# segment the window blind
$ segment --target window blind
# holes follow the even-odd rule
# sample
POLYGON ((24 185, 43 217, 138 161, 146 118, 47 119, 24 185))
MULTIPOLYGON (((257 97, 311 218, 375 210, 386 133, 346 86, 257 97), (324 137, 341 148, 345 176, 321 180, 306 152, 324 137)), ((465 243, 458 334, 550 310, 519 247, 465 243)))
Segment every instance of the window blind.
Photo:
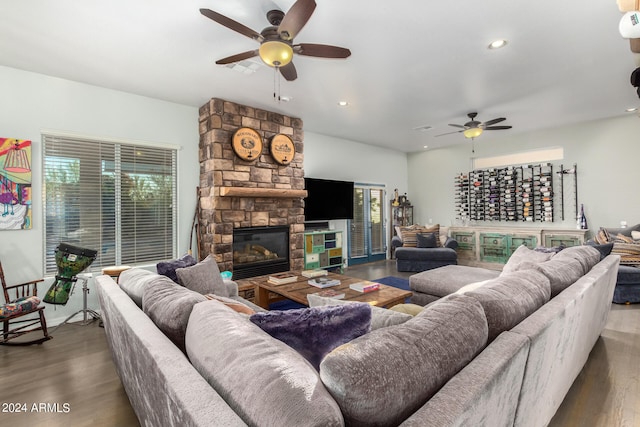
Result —
POLYGON ((177 153, 175 149, 65 136, 43 134, 43 187, 45 228, 45 273, 56 273, 55 249, 60 242, 98 251, 98 256, 92 265, 93 269, 114 265, 132 265, 155 262, 175 257, 177 206, 176 199, 177 153))

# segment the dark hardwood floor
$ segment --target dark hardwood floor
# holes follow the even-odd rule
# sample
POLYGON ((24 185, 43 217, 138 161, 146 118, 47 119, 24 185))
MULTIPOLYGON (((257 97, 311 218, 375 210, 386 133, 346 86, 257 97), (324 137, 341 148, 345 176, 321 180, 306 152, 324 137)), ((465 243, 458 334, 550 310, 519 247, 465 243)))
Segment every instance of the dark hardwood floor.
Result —
MULTIPOLYGON (((0 347, 0 426, 48 426, 74 427, 78 426, 135 427, 139 425, 114 368, 103 329, 95 322, 86 326, 71 324, 63 325, 53 333, 54 339, 40 345, 25 347, 0 347), (26 409, 26 412, 17 412, 17 408, 26 409)), ((640 426, 640 305, 613 305, 607 326, 595 346, 587 363, 549 426, 614 426, 627 427, 640 426)), ((398 273, 392 260, 347 268, 345 274, 371 280, 387 276, 408 277, 411 273, 398 273)))

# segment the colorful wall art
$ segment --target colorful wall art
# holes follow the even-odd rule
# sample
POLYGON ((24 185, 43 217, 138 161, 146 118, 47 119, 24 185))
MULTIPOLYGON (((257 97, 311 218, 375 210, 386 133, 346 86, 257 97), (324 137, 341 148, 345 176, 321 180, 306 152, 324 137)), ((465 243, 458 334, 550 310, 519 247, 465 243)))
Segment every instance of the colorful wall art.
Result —
POLYGON ((32 181, 31 164, 31 141, 9 138, 0 138, 0 230, 32 229, 32 190, 31 185, 32 181))

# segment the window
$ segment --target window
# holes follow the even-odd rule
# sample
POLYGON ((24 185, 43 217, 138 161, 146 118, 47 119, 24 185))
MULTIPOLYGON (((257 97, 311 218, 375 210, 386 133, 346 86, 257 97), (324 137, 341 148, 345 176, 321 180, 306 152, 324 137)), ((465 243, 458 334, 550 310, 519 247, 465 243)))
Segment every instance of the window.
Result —
POLYGON ((91 268, 97 268, 113 265, 132 265, 155 262, 175 257, 177 213, 176 208, 176 166, 177 148, 159 148, 151 145, 120 142, 91 140, 86 138, 43 134, 43 181, 45 228, 45 273, 56 273, 55 249, 60 242, 98 251, 98 255, 91 268))

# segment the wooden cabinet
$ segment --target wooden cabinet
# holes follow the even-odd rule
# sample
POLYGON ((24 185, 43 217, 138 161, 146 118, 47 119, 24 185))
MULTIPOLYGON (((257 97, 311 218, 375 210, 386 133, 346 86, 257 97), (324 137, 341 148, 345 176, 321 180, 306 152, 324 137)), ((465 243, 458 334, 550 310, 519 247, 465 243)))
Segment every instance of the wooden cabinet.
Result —
POLYGON ((559 246, 564 246, 568 247, 582 244, 579 237, 574 235, 558 234, 553 234, 549 233, 544 235, 544 246, 550 247, 559 246))
POLYGON ((500 270, 512 254, 519 246, 524 245, 532 249, 540 245, 547 247, 580 245, 584 243, 587 230, 548 229, 538 228, 492 227, 450 227, 450 234, 458 243, 457 251, 459 264, 482 267, 500 270))
POLYGON ((456 250, 458 254, 458 260, 475 260, 476 256, 476 232, 464 229, 450 229, 450 236, 458 242, 458 247, 456 250))
POLYGON ((342 231, 318 231, 314 232, 304 232, 304 239, 305 243, 304 258, 305 270, 310 269, 338 269, 342 272, 343 264, 343 244, 342 231))
POLYGON ((393 201, 390 208, 391 216, 391 222, 389 242, 390 253, 390 257, 393 258, 394 256, 394 247, 390 244, 393 237, 398 234, 396 232, 396 227, 408 226, 414 224, 413 217, 413 206, 409 205, 405 205, 393 206, 393 201))
POLYGON ((508 252, 509 246, 509 236, 504 234, 494 233, 479 233, 479 257, 482 262, 492 262, 504 264, 508 258, 509 254, 508 252))

